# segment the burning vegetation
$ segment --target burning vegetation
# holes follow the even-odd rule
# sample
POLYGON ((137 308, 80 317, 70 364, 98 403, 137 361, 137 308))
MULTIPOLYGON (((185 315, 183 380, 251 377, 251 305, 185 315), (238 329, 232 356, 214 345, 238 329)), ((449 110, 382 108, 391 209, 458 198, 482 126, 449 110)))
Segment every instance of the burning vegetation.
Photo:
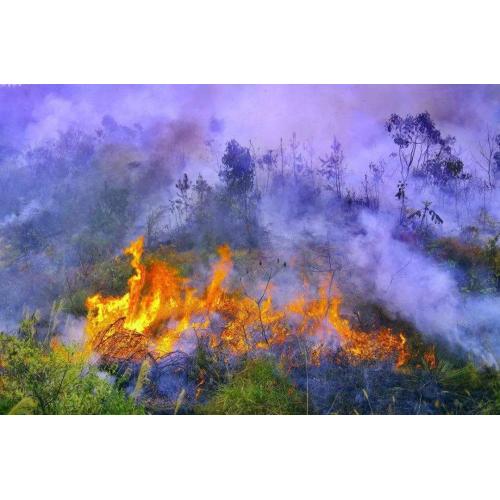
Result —
POLYGON ((88 312, 86 329, 88 349, 110 360, 125 360, 142 361, 149 356, 157 361, 175 351, 185 338, 206 338, 211 347, 222 346, 231 355, 241 355, 256 350, 281 350, 294 339, 299 342, 306 337, 312 341, 313 363, 319 364, 323 352, 340 350, 354 363, 360 360, 394 360, 396 366, 401 367, 408 362, 410 355, 404 334, 384 328, 374 332, 362 332, 351 327, 349 321, 341 316, 342 296, 331 280, 321 283, 314 293, 309 286, 286 303, 278 306, 273 298, 277 291, 267 280, 259 299, 253 299, 241 288, 229 288, 226 283, 233 267, 232 255, 229 246, 221 246, 218 250, 219 259, 212 265, 210 279, 203 289, 197 290, 172 267, 161 261, 154 261, 147 267, 141 261, 144 241, 141 236, 123 251, 132 257, 131 262, 134 273, 128 280, 128 291, 120 297, 103 297, 99 293, 87 299, 88 312))

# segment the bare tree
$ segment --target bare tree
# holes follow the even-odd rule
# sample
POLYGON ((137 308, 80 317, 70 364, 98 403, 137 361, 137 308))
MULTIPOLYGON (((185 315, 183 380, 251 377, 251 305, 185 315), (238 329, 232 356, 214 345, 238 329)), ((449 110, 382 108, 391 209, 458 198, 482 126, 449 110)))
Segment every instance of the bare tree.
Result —
POLYGON ((189 195, 192 184, 191 180, 189 179, 187 174, 185 172, 183 176, 175 185, 177 192, 177 199, 180 203, 180 212, 186 215, 189 210, 190 206, 190 195, 189 195))
POLYGON ((345 171, 344 160, 344 154, 341 145, 335 136, 330 147, 331 150, 329 155, 325 158, 320 158, 321 165, 318 171, 325 179, 327 183, 327 188, 335 193, 338 198, 342 198, 344 183, 344 175, 345 171))
POLYGON ((487 178, 486 185, 488 189, 495 189, 495 170, 497 165, 496 156, 496 150, 498 146, 500 135, 495 136, 488 128, 485 143, 479 142, 479 151, 480 159, 475 161, 478 165, 486 174, 487 178))
POLYGON ((294 180, 297 181, 297 168, 298 156, 297 152, 299 145, 296 138, 296 133, 294 132, 292 136, 292 139, 290 145, 292 153, 292 167, 294 180))

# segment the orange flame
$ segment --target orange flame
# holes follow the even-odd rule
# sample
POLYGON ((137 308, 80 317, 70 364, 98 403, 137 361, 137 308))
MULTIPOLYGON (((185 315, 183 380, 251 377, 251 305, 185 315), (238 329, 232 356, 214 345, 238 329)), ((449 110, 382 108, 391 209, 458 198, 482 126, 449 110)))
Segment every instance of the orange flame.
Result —
POLYGON ((425 361, 430 369, 435 369, 437 366, 437 359, 435 350, 435 346, 431 346, 429 350, 425 352, 423 356, 425 361))
POLYGON ((104 297, 99 294, 89 297, 86 303, 88 311, 86 329, 88 349, 108 358, 142 360, 148 355, 158 359, 170 353, 178 346, 179 340, 190 332, 207 335, 213 347, 222 346, 235 354, 245 353, 251 349, 268 349, 294 338, 310 338, 314 344, 311 354, 312 364, 319 364, 327 344, 336 344, 352 361, 394 359, 398 368, 408 362, 409 354, 404 335, 394 333, 387 327, 371 333, 355 330, 340 313, 342 298, 338 290, 330 297, 331 283, 322 283, 315 297, 305 291, 280 308, 273 304, 273 286, 267 286, 265 295, 259 300, 250 297, 241 289, 230 289, 225 285, 233 267, 232 253, 228 246, 219 247, 219 259, 212 267, 212 277, 202 293, 191 287, 187 279, 180 276, 177 270, 160 261, 155 261, 146 267, 142 262, 143 238, 139 238, 123 251, 132 257, 131 264, 135 274, 128 280, 128 292, 120 297, 104 297))

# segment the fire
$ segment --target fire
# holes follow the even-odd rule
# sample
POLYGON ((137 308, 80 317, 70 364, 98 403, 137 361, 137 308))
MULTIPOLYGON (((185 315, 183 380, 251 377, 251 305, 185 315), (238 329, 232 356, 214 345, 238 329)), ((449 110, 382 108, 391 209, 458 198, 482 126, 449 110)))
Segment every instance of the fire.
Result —
POLYGON ((425 361, 430 369, 435 369, 437 366, 437 359, 435 350, 435 346, 431 346, 431 348, 426 352, 425 352, 423 356, 425 361))
POLYGON ((222 346, 234 354, 241 354, 253 349, 271 349, 295 340, 310 339, 312 364, 320 364, 324 351, 341 348, 351 361, 394 359, 398 368, 409 361, 409 353, 404 335, 395 333, 386 328, 373 332, 363 332, 352 327, 347 319, 341 316, 342 297, 338 289, 331 293, 332 283, 323 282, 315 294, 308 287, 289 302, 278 307, 273 300, 274 288, 268 283, 260 300, 247 295, 243 288, 226 286, 233 267, 232 251, 227 245, 219 248, 219 259, 212 267, 210 280, 202 292, 196 289, 172 267, 161 261, 154 261, 146 267, 142 260, 144 238, 139 238, 123 251, 132 257, 131 262, 134 273, 128 280, 128 292, 120 297, 105 297, 99 294, 89 297, 86 303, 88 311, 86 329, 88 349, 110 359, 128 359, 139 361, 149 356, 158 359, 174 351, 183 337, 194 334, 206 336, 212 347, 222 346))
POLYGON ((170 352, 183 331, 183 325, 187 326, 187 319, 189 315, 190 297, 191 291, 175 269, 169 267, 160 262, 154 262, 147 271, 141 260, 143 249, 143 238, 139 238, 126 249, 124 253, 132 256, 131 265, 135 272, 128 281, 128 292, 120 297, 104 297, 98 294, 88 298, 86 303, 88 311, 86 330, 89 345, 95 350, 111 357, 141 359, 152 349, 154 340, 154 349, 158 354, 170 352), (176 322, 175 327, 165 328, 165 323, 171 320, 176 322), (161 330, 164 334, 157 336, 161 330))

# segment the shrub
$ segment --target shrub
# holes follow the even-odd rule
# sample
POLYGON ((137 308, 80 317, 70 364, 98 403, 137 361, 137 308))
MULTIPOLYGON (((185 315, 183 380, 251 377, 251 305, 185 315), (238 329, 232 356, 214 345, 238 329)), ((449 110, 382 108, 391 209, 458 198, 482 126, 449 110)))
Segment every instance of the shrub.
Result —
POLYGON ((0 391, 0 412, 14 414, 132 414, 143 413, 143 409, 93 367, 89 367, 81 354, 63 346, 45 347, 35 342, 32 337, 18 338, 0 334, 0 370, 1 374, 0 391))

